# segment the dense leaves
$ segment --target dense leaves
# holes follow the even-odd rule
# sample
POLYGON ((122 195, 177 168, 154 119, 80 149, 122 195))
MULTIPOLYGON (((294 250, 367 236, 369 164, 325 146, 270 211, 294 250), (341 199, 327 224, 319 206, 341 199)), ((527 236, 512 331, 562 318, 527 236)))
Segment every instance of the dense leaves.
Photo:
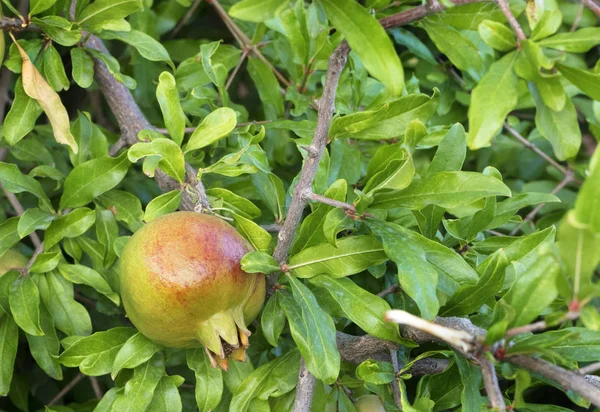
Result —
POLYGON ((311 411, 402 410, 410 411, 485 410, 494 400, 485 386, 487 361, 501 380, 499 402, 519 411, 557 411, 590 406, 587 398, 546 376, 509 364, 513 354, 543 359, 567 369, 582 368, 600 358, 598 265, 600 258, 600 88, 600 27, 589 2, 514 0, 503 10, 494 2, 400 2, 388 0, 211 0, 139 0, 1 1, 0 47, 0 316, 0 410, 97 411, 290 411, 302 388, 296 385, 315 376, 311 411), (244 272, 267 274, 267 299, 250 331, 248 352, 226 345, 227 368, 201 347, 165 348, 137 331, 126 316, 120 292, 120 255, 131 236, 148 222, 179 209, 210 213, 233 225, 252 249, 239 262, 244 272), (480 328, 487 334, 480 353, 465 355, 463 346, 410 340, 404 328, 385 320, 389 309, 399 309, 427 320, 453 316, 480 328), (523 33, 507 22, 506 12, 513 14, 523 33))

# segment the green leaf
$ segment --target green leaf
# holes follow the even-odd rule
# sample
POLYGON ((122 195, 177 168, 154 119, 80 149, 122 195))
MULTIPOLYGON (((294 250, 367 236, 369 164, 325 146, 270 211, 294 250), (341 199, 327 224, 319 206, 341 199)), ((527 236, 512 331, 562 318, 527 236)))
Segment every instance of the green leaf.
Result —
POLYGON ((271 0, 242 0, 231 7, 228 12, 230 16, 240 20, 261 23, 278 15, 281 10, 286 7, 289 1, 271 0))
POLYGON ((506 303, 515 313, 515 317, 509 325, 511 327, 516 327, 528 324, 553 302, 558 295, 556 280, 559 269, 559 265, 554 256, 550 254, 543 254, 523 273, 519 275, 507 294, 499 301, 506 303))
POLYGON ((77 44, 81 40, 82 32, 80 28, 72 22, 60 16, 52 15, 48 15, 40 18, 34 17, 31 20, 32 23, 41 28, 43 32, 49 36, 53 41, 60 45, 69 47, 77 44))
POLYGON ((382 385, 390 383, 394 381, 394 370, 392 364, 388 362, 379 362, 372 360, 367 360, 358 365, 356 372, 356 377, 366 383, 370 383, 376 385, 382 385))
POLYGON ((222 200, 224 206, 238 214, 249 219, 252 219, 260 216, 262 212, 256 205, 249 200, 226 189, 222 188, 211 188, 206 190, 207 195, 222 200))
POLYGON ((328 18, 336 29, 341 32, 354 52, 361 58, 362 62, 369 73, 384 84, 390 91, 392 95, 399 96, 403 90, 404 82, 403 67, 390 39, 381 25, 369 12, 358 3, 352 0, 318 0, 317 3, 323 7, 328 18))
POLYGON ((97 217, 96 220, 96 236, 99 242, 105 248, 104 261, 104 266, 108 268, 116 261, 116 255, 113 249, 114 240, 119 236, 119 228, 115 217, 112 211, 108 210, 103 210, 97 207, 96 212, 97 217))
POLYGON ((202 411, 214 410, 221 400, 223 392, 223 382, 222 373, 220 369, 212 367, 210 361, 203 348, 189 349, 186 351, 187 365, 195 374, 196 381, 195 392, 195 397, 198 408, 202 411))
POLYGON ((600 101, 600 74, 559 63, 557 61, 556 66, 563 76, 594 100, 600 101))
POLYGON ((46 232, 44 241, 46 250, 55 245, 64 238, 74 238, 80 236, 93 226, 96 219, 96 213, 88 208, 77 208, 68 213, 57 218, 51 223, 46 232))
POLYGON ((104 194, 95 200, 105 208, 114 212, 116 211, 115 216, 118 222, 122 222, 126 224, 130 231, 134 232, 142 226, 142 221, 144 217, 144 213, 142 209, 141 203, 138 197, 130 193, 119 190, 113 190, 104 194))
POLYGON ((39 208, 28 208, 20 217, 17 228, 20 238, 23 238, 37 230, 46 230, 56 216, 39 208))
POLYGON ((424 19, 422 24, 430 38, 441 52, 446 55, 453 65, 463 71, 471 73, 475 78, 479 77, 478 73, 480 72, 483 66, 483 61, 476 46, 466 37, 462 35, 460 31, 446 24, 435 23, 433 20, 424 19))
POLYGON ((405 96, 389 102, 374 110, 366 110, 336 118, 332 121, 329 133, 330 139, 347 137, 357 139, 375 140, 390 139, 404 134, 409 123, 415 119, 425 122, 436 113, 439 101, 439 91, 435 89, 431 97, 424 94, 416 93, 405 96))
POLYGON ((438 282, 438 275, 434 268, 429 264, 422 248, 408 239, 400 226, 387 222, 382 222, 369 219, 367 224, 374 234, 381 237, 386 254, 396 263, 398 270, 398 280, 403 291, 415 301, 423 318, 430 320, 436 316, 440 306, 436 293, 438 282))
POLYGON ((445 304, 441 311, 443 316, 455 316, 468 315, 478 310, 489 298, 493 298, 496 293, 499 292, 503 285, 506 267, 509 263, 503 249, 498 249, 498 251, 491 255, 482 262, 478 268, 482 278, 474 285, 465 285, 460 287, 445 304))
POLYGON ((185 148, 184 153, 205 147, 225 137, 235 128, 237 121, 236 113, 232 109, 225 107, 217 109, 204 118, 198 127, 194 131, 190 137, 188 142, 185 148))
POLYGON ((52 44, 42 52, 43 63, 43 72, 46 79, 55 91, 67 90, 70 85, 69 79, 67 78, 62 60, 60 55, 54 46, 52 44))
POLYGON ((117 411, 145 411, 152 401, 155 390, 165 373, 165 365, 162 353, 156 353, 150 360, 134 369, 133 377, 125 384, 124 392, 118 394, 111 409, 117 411))
POLYGON ((248 411, 253 400, 266 400, 270 397, 279 397, 293 390, 297 382, 297 377, 300 361, 300 353, 296 350, 291 350, 285 354, 274 359, 260 366, 245 378, 235 392, 229 406, 229 410, 234 411, 244 412, 248 411))
POLYGON ((284 104, 284 98, 280 91, 279 82, 268 65, 256 57, 248 57, 247 69, 250 76, 258 91, 260 99, 263 104, 266 119, 273 120, 283 117, 285 111, 284 104))
POLYGON ((443 139, 438 146, 436 153, 428 168, 428 176, 438 172, 449 171, 458 171, 462 168, 466 155, 466 134, 462 125, 457 123, 450 128, 443 139))
POLYGON ((57 0, 32 0, 30 3, 29 12, 29 16, 34 16, 32 15, 38 14, 48 9, 53 6, 56 1, 57 0))
POLYGON ((174 380, 175 376, 166 376, 166 375, 161 378, 155 390, 153 398, 145 411, 152 412, 182 412, 182 402, 180 393, 174 380))
POLYGON ((370 266, 382 263, 388 259, 380 242, 372 236, 361 235, 343 238, 337 242, 337 247, 325 243, 304 249, 290 258, 288 262, 288 270, 292 272, 295 277, 307 278, 322 274, 326 274, 336 278, 348 276, 361 272, 370 266))
POLYGON ((469 148, 473 150, 489 146, 493 138, 501 129, 507 115, 516 107, 518 98, 518 78, 513 69, 518 56, 518 52, 511 52, 492 64, 484 76, 471 93, 471 102, 468 113, 469 123, 469 132, 467 141, 469 148))
POLYGON ((78 16, 77 20, 79 24, 85 27, 89 27, 110 21, 124 18, 133 13, 139 10, 143 7, 143 2, 140 0, 97 0, 92 3, 87 5, 78 16))
POLYGON ((40 296, 38 288, 30 275, 20 276, 12 285, 10 290, 9 299, 10 309, 15 321, 19 327, 29 334, 36 336, 43 336, 43 332, 40 323, 40 296))
POLYGON ((175 78, 168 72, 162 72, 159 77, 159 83, 156 90, 156 97, 160 106, 164 121, 166 127, 172 140, 179 146, 181 146, 185 131, 186 117, 181 106, 175 78))
POLYGON ((13 102, 4 120, 3 128, 4 138, 9 145, 15 145, 32 130, 35 126, 36 121, 43 111, 40 105, 26 94, 23 88, 20 77, 15 85, 13 102))
POLYGON ((236 214, 232 214, 238 230, 252 245, 259 252, 269 253, 272 249, 272 237, 267 231, 251 220, 247 219, 242 216, 236 214))
POLYGON ((462 406, 465 410, 481 410, 482 400, 480 393, 482 378, 481 369, 474 365, 461 354, 455 351, 454 356, 455 361, 459 370, 462 384, 461 402, 462 406))
POLYGON ((162 44, 149 35, 139 30, 133 29, 129 31, 114 31, 110 30, 102 31, 101 36, 102 38, 110 40, 119 40, 135 48, 140 54, 144 58, 151 61, 162 61, 168 63, 174 70, 174 67, 168 52, 162 44))
POLYGON ((0 396, 7 396, 10 389, 11 383, 13 376, 13 371, 18 347, 19 329, 11 316, 5 315, 0 317, 0 396))
POLYGON ((501 51, 508 51, 514 49, 516 46, 516 40, 514 32, 504 24, 490 20, 484 20, 479 24, 478 29, 479 34, 486 44, 495 49, 501 51))
POLYGON ((272 256, 263 252, 254 251, 256 252, 249 252, 242 258, 241 263, 242 270, 248 273, 262 273, 267 274, 275 272, 280 270, 279 264, 277 262, 272 256))
POLYGON ((530 90, 534 98, 536 106, 535 124, 540 132, 552 145, 556 157, 560 160, 564 160, 574 157, 578 153, 582 138, 578 123, 576 111, 571 99, 567 98, 563 109, 557 112, 547 107, 541 99, 539 92, 535 85, 529 83, 530 90))
POLYGON ((127 157, 127 153, 125 152, 114 158, 109 156, 101 157, 90 160, 74 168, 65 180, 63 193, 61 197, 60 204, 61 209, 83 206, 102 194, 115 187, 125 176, 131 164, 127 157))
POLYGON ((412 156, 407 149, 401 149, 404 153, 403 159, 395 160, 388 163, 387 167, 368 180, 363 190, 366 194, 370 194, 380 190, 390 189, 395 190, 401 190, 409 186, 412 181, 415 174, 415 167, 412 156))
POLYGON ((92 59, 83 48, 75 47, 70 50, 72 66, 72 75, 73 79, 80 87, 85 89, 90 87, 94 78, 94 64, 92 59))
POLYGON ((58 380, 62 380, 63 376, 62 370, 57 358, 59 353, 60 345, 51 315, 45 305, 41 303, 40 308, 40 323, 42 331, 44 332, 43 336, 37 336, 26 334, 31 354, 37 363, 44 372, 54 379, 58 380))
POLYGON ((279 346, 278 341, 285 325, 285 315, 279 304, 279 293, 275 293, 271 298, 269 298, 263 310, 261 317, 261 326, 262 332, 268 343, 275 347, 279 346))
POLYGON ((162 348, 139 332, 129 338, 119 350, 114 360, 111 371, 111 376, 113 380, 122 369, 132 369, 142 364, 147 361, 157 352, 162 348))
POLYGON ((346 278, 335 279, 325 275, 322 275, 310 278, 309 282, 314 285, 327 291, 336 302, 337 302, 348 318, 366 332, 378 338, 401 343, 411 346, 409 341, 400 337, 396 324, 384 321, 385 314, 390 308, 389 304, 383 299, 366 291, 351 280, 346 278))
POLYGON ((85 51, 90 54, 95 59, 97 59, 105 63, 107 70, 108 68, 109 73, 113 75, 115 79, 130 89, 135 89, 137 85, 136 81, 132 78, 128 76, 121 73, 119 61, 111 55, 106 53, 101 52, 95 49, 89 48, 85 48, 85 51))
POLYGON ((52 270, 57 266, 59 261, 63 259, 62 252, 58 249, 54 249, 53 251, 47 252, 42 253, 38 255, 35 261, 30 270, 31 273, 44 273, 48 272, 52 270))
POLYGON ((546 47, 573 53, 583 53, 588 51, 593 47, 600 44, 600 27, 591 27, 580 29, 572 33, 570 32, 560 33, 537 42, 542 47, 546 47))
POLYGON ((600 217, 598 213, 600 209, 600 151, 596 151, 591 160, 589 168, 589 172, 578 194, 575 205, 575 215, 577 222, 590 226, 590 229, 596 233, 600 233, 600 217))
POLYGON ((94 270, 86 266, 75 264, 59 264, 58 269, 62 276, 71 282, 77 284, 82 284, 87 285, 93 288, 98 292, 104 295, 112 301, 117 306, 119 306, 120 302, 119 296, 111 288, 108 283, 102 275, 94 270))
POLYGON ((65 281, 52 271, 42 276, 37 277, 38 285, 41 297, 43 302, 50 312, 54 321, 56 328, 69 335, 89 335, 92 330, 92 326, 90 317, 84 306, 74 300, 72 284, 65 285, 65 281))
POLYGON ((54 210, 51 203, 39 182, 34 179, 33 177, 23 174, 15 164, 0 162, 0 182, 7 191, 14 193, 18 193, 27 192, 31 193, 39 199, 39 203, 47 210, 53 211, 54 210))
MULTIPOLYGON (((134 144, 127 152, 129 160, 133 163, 137 162, 141 157, 154 156, 159 157, 158 167, 166 174, 174 178, 182 185, 185 178, 185 163, 183 153, 177 143, 172 140, 164 138, 157 138, 148 143, 142 142, 134 144)), ((148 175, 153 178, 154 171, 148 175)))
POLYGON ((144 222, 149 222, 160 216, 176 211, 180 205, 182 197, 182 193, 181 190, 174 190, 156 197, 147 205, 144 217, 144 222))
POLYGON ((487 225, 484 229, 494 229, 509 221, 517 211, 525 207, 545 203, 551 203, 560 202, 560 199, 554 195, 547 193, 542 193, 530 192, 528 193, 523 193, 517 194, 512 197, 497 203, 495 216, 487 225))
POLYGON ((288 320, 292 337, 296 343, 306 363, 307 369, 318 379, 327 384, 331 384, 336 381, 340 371, 340 356, 336 344, 336 333, 333 318, 321 309, 313 293, 303 284, 293 276, 288 276, 292 291, 293 297, 288 294, 281 293, 279 302, 288 320))
POLYGON ((59 357, 60 363, 68 367, 79 367, 82 373, 91 376, 100 376, 110 372, 115 358, 117 354, 128 339, 136 333, 134 329, 126 327, 117 327, 106 331, 98 332, 78 340, 64 351, 59 357))
POLYGON ((17 231, 19 217, 14 217, 6 220, 0 224, 0 257, 8 250, 13 246, 19 242, 20 238, 17 231))
POLYGON ((510 190, 501 180, 480 173, 470 172, 449 171, 436 173, 415 181, 407 188, 401 191, 392 191, 374 195, 374 202, 371 207, 379 209, 387 209, 399 207, 405 207, 411 209, 421 209, 428 205, 435 205, 445 208, 453 208, 472 203, 477 200, 491 196, 511 196, 510 190))
POLYGON ((518 353, 517 347, 528 347, 532 348, 539 347, 543 347, 550 350, 567 359, 578 362, 592 362, 596 361, 600 355, 600 332, 596 331, 592 331, 581 327, 571 327, 554 331, 548 331, 538 335, 531 335, 518 340, 515 346, 514 351, 518 353))

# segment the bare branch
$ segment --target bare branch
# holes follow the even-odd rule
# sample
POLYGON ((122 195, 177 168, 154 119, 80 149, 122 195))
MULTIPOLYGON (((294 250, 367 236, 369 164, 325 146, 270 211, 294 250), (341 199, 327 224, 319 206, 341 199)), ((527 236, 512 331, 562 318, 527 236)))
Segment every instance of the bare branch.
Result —
POLYGON ((195 0, 191 6, 189 8, 184 16, 178 23, 171 33, 169 37, 174 38, 184 26, 188 23, 191 18, 193 14, 199 6, 202 0, 195 0))
POLYGON ((390 350, 390 355, 393 367, 394 373, 394 379, 391 384, 392 384, 392 391, 394 400, 399 409, 402 410, 401 395, 399 384, 398 380, 399 378, 398 374, 400 369, 398 359, 398 351, 394 349, 395 350, 390 350))
POLYGON ((47 406, 50 406, 55 404, 63 398, 79 381, 83 379, 85 375, 84 374, 80 372, 55 396, 48 402, 47 406))
POLYGON ((338 208, 343 209, 343 210, 352 214, 355 214, 356 212, 354 205, 328 198, 324 196, 316 194, 311 192, 303 196, 308 200, 325 204, 338 208))
MULTIPOLYGON (((565 167, 560 164, 541 150, 531 142, 525 138, 518 132, 507 123, 504 123, 504 129, 507 131, 521 143, 526 147, 531 150, 542 158, 565 176, 569 175, 569 170, 565 167)), ((582 182, 575 178, 574 178, 573 177, 573 181, 580 183, 582 182)))
POLYGON ((502 11, 511 27, 515 33, 517 37, 517 44, 519 45, 521 40, 522 41, 527 39, 520 25, 512 13, 509 6, 508 0, 497 0, 498 6, 502 11))
POLYGON ((293 412, 302 412, 309 411, 311 407, 314 388, 316 383, 315 377, 310 373, 306 367, 305 360, 301 358, 298 376, 298 382, 296 388, 296 396, 293 408, 293 412))
MULTIPOLYGON (((432 14, 440 12, 446 9, 439 1, 432 2, 419 6, 388 16, 379 20, 380 24, 386 29, 408 24, 414 22, 432 14)), ((453 0, 452 3, 456 6, 473 3, 485 2, 491 0, 453 0)))
POLYGON ((395 293, 400 289, 399 285, 395 284, 387 288, 377 294, 377 296, 382 297, 382 298, 395 293))
MULTIPOLYGON (((23 207, 18 199, 15 194, 5 189, 1 184, 0 186, 5 196, 15 211, 17 216, 21 216, 25 211, 23 207)), ((32 232, 29 236, 35 248, 40 247, 41 241, 39 237, 36 232, 32 232)))
MULTIPOLYGON (((525 333, 542 331, 548 328, 549 326, 546 321, 542 320, 534 323, 518 327, 513 328, 507 331, 504 336, 506 338, 514 337, 514 336, 525 333)), ((560 319, 558 323, 562 323, 569 320, 575 320, 580 316, 579 312, 568 312, 564 317, 560 319)))
POLYGON ((600 362, 596 362, 591 364, 584 367, 578 369, 578 373, 582 375, 590 374, 596 372, 600 370, 600 362))
POLYGON ((582 3, 593 12, 596 16, 600 17, 600 5, 599 5, 593 0, 582 0, 582 3))
POLYGON ((521 367, 552 381, 557 383, 566 391, 571 390, 575 392, 588 400, 597 407, 600 407, 600 390, 582 376, 569 370, 562 368, 542 359, 520 355, 506 356, 503 360, 521 367))
POLYGON ((494 364, 483 355, 478 358, 487 395, 490 402, 490 407, 497 412, 502 412, 506 411, 506 405, 504 401, 504 398, 500 390, 497 376, 495 371, 494 364))
POLYGON ((32 256, 25 267, 21 269, 20 270, 21 276, 26 276, 29 272, 31 268, 34 264, 37 258, 44 250, 44 245, 42 241, 36 248, 32 256))
POLYGON ((103 398, 103 392, 101 388, 97 378, 94 376, 89 376, 89 379, 96 398, 99 400, 103 398))

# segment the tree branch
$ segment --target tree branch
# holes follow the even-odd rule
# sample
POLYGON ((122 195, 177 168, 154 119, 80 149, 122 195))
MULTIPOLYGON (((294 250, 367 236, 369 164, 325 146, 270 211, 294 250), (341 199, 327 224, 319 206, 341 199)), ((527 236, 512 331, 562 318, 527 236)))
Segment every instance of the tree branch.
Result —
POLYGON ((517 37, 517 45, 519 45, 521 41, 526 40, 526 37, 520 25, 512 13, 509 6, 508 0, 497 0, 497 4, 505 16, 508 22, 515 33, 517 37))
POLYGON ((402 410, 401 394, 398 380, 400 376, 398 376, 400 368, 398 360, 398 351, 395 349, 390 350, 390 354, 391 360, 393 366, 394 374, 394 379, 391 384, 392 386, 392 391, 394 400, 399 409, 402 410))
MULTIPOLYGON (((16 195, 9 191, 1 185, 0 186, 5 196, 15 211, 17 216, 21 216, 25 212, 23 207, 16 196, 16 195)), ((28 235, 36 249, 41 246, 41 241, 39 237, 35 231, 28 235)))
POLYGON ((590 374, 596 372, 600 370, 600 362, 596 362, 581 368, 579 370, 578 368, 578 373, 582 375, 590 374))
POLYGON ((552 381, 556 382, 562 387, 564 391, 572 390, 591 402, 595 407, 600 407, 600 390, 582 376, 578 374, 555 365, 543 359, 519 355, 512 355, 502 359, 507 362, 521 367, 552 381))
POLYGON ((600 17, 600 5, 599 5, 593 0, 582 0, 582 3, 593 12, 596 16, 600 17))
POLYGON ((86 376, 84 374, 80 372, 55 396, 48 402, 47 406, 50 406, 55 404, 59 401, 81 380, 86 376))
POLYGON ((302 412, 309 411, 312 401, 313 393, 316 382, 316 378, 310 373, 306 367, 305 361, 301 357, 300 363, 300 367, 298 375, 298 382, 296 388, 296 396, 293 408, 293 412, 302 412))
MULTIPOLYGON (((504 338, 510 338, 523 333, 534 332, 542 331, 548 328, 549 326, 545 320, 540 321, 536 322, 530 324, 510 329, 505 333, 504 338)), ((580 316, 579 312, 569 312, 557 323, 561 323, 570 320, 575 320, 580 316)))
POLYGON ((481 369, 483 379, 486 392, 492 409, 498 412, 506 412, 506 405, 500 389, 497 376, 495 371, 494 364, 483 355, 478 358, 481 369))

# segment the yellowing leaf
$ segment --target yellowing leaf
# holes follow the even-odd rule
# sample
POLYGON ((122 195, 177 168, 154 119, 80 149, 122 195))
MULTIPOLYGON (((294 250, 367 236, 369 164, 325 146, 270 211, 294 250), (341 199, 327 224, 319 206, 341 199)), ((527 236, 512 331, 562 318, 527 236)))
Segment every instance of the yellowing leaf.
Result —
POLYGON ((22 59, 22 77, 23 87, 26 94, 38 102, 47 116, 51 124, 55 138, 59 143, 68 145, 72 149, 74 153, 78 153, 78 146, 70 130, 70 125, 67 112, 59 96, 47 82, 31 61, 27 54, 13 37, 14 43, 18 49, 22 59))

